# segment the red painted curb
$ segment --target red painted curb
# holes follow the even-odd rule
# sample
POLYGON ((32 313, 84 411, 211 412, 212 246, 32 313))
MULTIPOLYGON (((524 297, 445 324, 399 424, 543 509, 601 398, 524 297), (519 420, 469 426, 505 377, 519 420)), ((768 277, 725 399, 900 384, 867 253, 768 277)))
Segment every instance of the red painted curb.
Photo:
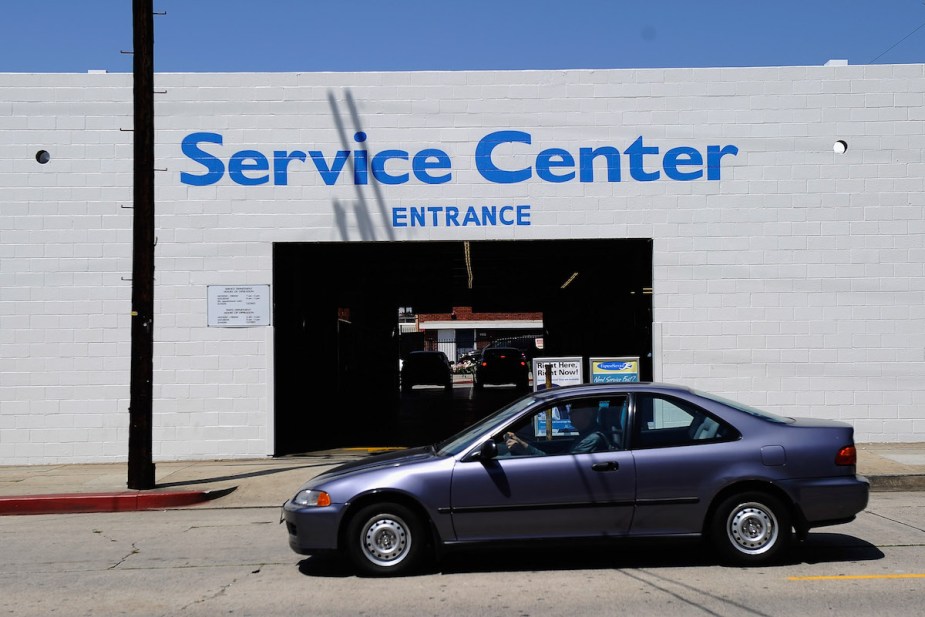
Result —
POLYGON ((119 492, 109 493, 82 493, 12 496, 0 497, 0 515, 54 514, 104 512, 122 512, 170 508, 191 505, 218 498, 234 491, 236 487, 227 489, 200 491, 119 492))

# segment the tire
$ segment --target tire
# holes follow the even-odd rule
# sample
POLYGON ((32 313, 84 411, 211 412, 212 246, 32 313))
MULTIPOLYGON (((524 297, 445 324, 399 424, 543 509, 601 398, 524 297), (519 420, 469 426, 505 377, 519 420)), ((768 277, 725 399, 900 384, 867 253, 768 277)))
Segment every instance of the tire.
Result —
POLYGON ((764 565, 777 559, 790 543, 791 535, 791 517, 788 509, 774 496, 760 492, 747 492, 726 498, 716 509, 711 525, 710 536, 715 547, 724 561, 737 565, 764 565))
POLYGON ((375 576, 397 576, 407 574, 420 566, 426 549, 425 527, 417 515, 403 505, 392 503, 379 503, 365 507, 352 518, 347 529, 346 549, 350 560, 360 573, 375 576))

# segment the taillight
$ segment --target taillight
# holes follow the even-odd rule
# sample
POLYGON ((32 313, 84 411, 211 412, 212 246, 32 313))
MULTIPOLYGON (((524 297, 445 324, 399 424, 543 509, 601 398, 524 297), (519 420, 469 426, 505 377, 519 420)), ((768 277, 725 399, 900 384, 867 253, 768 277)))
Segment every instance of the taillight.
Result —
POLYGON ((481 364, 481 366, 486 367, 488 363, 486 362, 488 361, 482 361, 481 364))
POLYGON ((835 458, 835 464, 839 466, 855 466, 857 462, 857 452, 854 445, 850 445, 842 448, 837 454, 835 458))

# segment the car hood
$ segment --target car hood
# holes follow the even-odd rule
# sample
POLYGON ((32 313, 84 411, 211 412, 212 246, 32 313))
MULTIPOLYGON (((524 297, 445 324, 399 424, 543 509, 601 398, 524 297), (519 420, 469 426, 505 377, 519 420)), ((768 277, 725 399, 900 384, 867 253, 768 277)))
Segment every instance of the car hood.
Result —
POLYGON ((387 467, 397 467, 429 460, 435 458, 433 446, 424 446, 400 451, 376 455, 369 458, 342 464, 315 477, 312 482, 325 481, 375 469, 387 467))

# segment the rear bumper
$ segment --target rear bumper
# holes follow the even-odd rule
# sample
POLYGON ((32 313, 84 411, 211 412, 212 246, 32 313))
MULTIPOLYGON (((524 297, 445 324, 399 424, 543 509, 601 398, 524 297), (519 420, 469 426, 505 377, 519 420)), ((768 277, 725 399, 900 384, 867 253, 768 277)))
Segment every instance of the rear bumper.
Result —
POLYGON ((785 483, 785 487, 792 496, 802 515, 803 521, 807 528, 817 527, 850 521, 867 506, 869 495, 869 481, 863 476, 856 475, 843 477, 795 480, 785 483))
POLYGON ((529 381, 529 375, 526 371, 502 370, 494 369, 496 370, 485 370, 481 372, 477 372, 475 377, 478 382, 491 385, 514 384, 525 383, 529 381))

